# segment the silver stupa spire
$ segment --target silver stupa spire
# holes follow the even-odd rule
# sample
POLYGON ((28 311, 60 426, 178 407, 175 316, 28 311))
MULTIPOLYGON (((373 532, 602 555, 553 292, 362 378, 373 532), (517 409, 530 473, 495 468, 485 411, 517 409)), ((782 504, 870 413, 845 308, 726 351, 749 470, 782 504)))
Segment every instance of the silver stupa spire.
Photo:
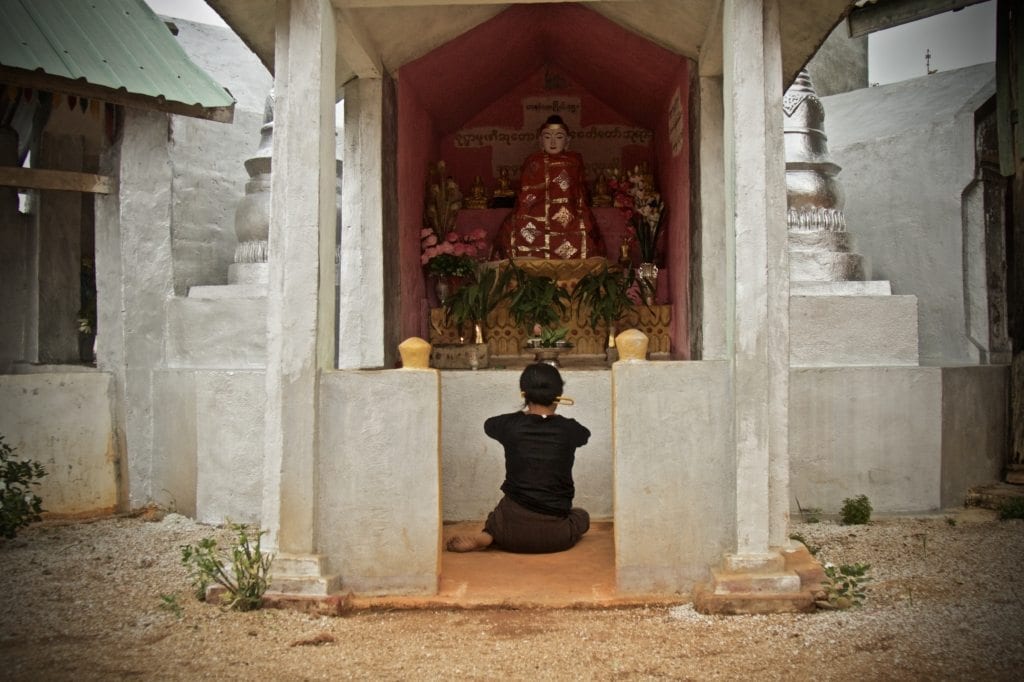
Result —
POLYGON ((790 281, 825 282, 860 280, 864 278, 862 256, 850 252, 850 243, 843 211, 844 197, 841 186, 836 178, 841 169, 829 156, 824 123, 824 108, 816 94, 808 72, 803 69, 783 98, 790 266, 790 281))

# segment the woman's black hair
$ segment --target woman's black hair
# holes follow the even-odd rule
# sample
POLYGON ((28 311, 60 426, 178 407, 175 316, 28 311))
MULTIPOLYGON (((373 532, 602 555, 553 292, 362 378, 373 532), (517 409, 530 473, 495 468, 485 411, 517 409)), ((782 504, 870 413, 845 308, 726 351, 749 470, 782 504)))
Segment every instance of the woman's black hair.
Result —
POLYGON ((521 374, 519 384, 526 402, 544 406, 553 405, 558 397, 562 394, 564 383, 558 371, 554 366, 544 363, 535 363, 526 367, 521 374))

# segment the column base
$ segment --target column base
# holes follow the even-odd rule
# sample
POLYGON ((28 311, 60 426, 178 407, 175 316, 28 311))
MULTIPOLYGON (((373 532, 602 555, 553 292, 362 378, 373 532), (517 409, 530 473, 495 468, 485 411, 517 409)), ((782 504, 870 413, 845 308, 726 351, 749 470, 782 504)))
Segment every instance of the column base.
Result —
POLYGON ((693 593, 694 609, 700 613, 728 615, 807 612, 815 610, 815 602, 821 592, 821 584, 825 577, 823 569, 802 544, 794 543, 787 548, 767 553, 726 555, 720 567, 713 568, 711 580, 697 585, 693 593))
POLYGON ((271 570, 271 583, 267 592, 293 595, 326 596, 339 592, 341 585, 340 577, 336 575, 324 575, 322 555, 312 555, 278 554, 274 558, 271 570))
MULTIPOLYGON (((351 595, 340 595, 341 580, 338 575, 323 575, 323 558, 319 555, 303 555, 279 554, 274 556, 271 568, 271 583, 262 599, 262 607, 294 610, 325 615, 337 615, 351 609, 351 595)), ((225 588, 217 583, 207 586, 205 598, 208 603, 217 603, 226 592, 225 588)))

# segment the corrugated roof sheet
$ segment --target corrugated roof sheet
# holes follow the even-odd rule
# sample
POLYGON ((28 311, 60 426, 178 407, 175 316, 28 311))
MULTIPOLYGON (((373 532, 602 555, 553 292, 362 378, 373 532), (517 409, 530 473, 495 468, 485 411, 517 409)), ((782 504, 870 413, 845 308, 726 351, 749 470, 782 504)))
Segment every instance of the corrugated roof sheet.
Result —
POLYGON ((164 23, 142 0, 0 0, 0 66, 48 75, 154 99, 157 103, 174 102, 190 107, 232 110, 235 99, 191 61, 164 23))

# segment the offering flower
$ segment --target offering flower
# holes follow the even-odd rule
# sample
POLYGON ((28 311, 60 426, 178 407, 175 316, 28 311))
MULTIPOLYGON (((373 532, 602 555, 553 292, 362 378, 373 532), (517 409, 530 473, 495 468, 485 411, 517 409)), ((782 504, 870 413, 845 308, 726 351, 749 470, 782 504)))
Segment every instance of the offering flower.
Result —
POLYGON ((655 190, 648 175, 642 173, 640 169, 635 167, 625 178, 614 177, 608 184, 613 193, 613 205, 621 209, 630 225, 627 229, 637 242, 642 262, 654 262, 665 209, 660 193, 655 190))

